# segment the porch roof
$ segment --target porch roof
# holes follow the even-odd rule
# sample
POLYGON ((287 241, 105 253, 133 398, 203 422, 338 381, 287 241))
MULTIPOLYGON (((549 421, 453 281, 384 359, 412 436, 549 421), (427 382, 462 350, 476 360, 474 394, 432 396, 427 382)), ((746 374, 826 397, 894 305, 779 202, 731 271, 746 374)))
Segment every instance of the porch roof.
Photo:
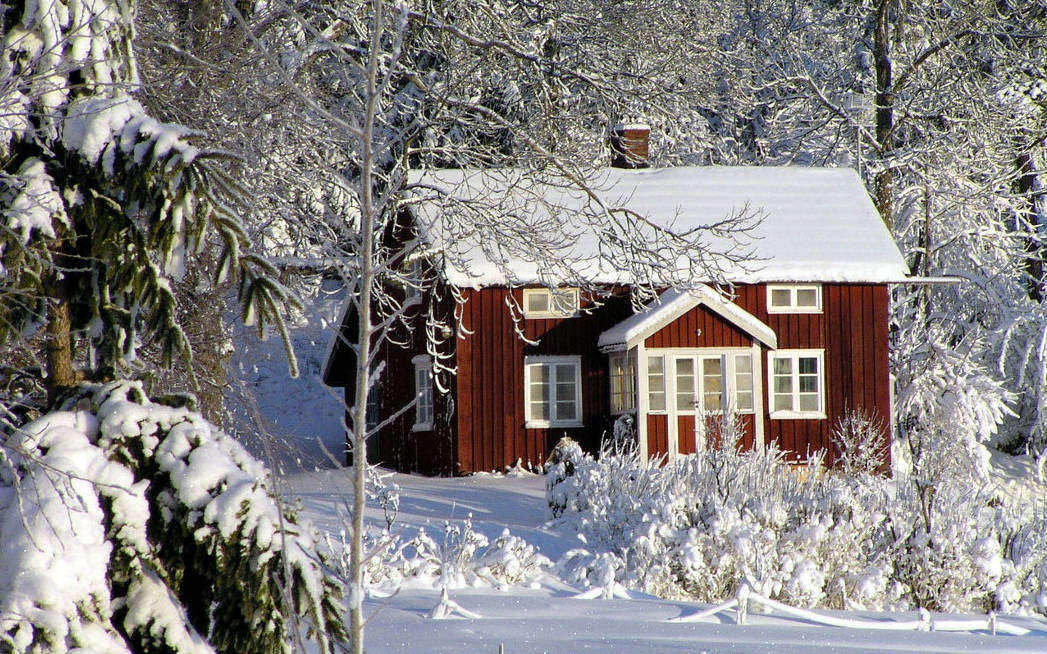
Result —
POLYGON ((646 338, 679 318, 698 305, 703 305, 771 349, 777 349, 777 338, 775 332, 768 325, 706 285, 701 285, 688 291, 668 290, 662 293, 659 298, 644 310, 629 317, 601 334, 598 341, 599 348, 603 351, 618 351, 627 350, 643 342, 646 338))

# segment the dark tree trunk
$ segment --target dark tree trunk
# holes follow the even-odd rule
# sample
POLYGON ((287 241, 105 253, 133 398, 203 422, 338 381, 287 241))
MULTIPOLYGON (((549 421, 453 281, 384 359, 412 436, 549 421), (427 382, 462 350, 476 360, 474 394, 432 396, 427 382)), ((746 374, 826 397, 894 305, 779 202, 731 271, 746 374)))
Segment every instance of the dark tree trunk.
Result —
MULTIPOLYGON (((873 55, 876 79, 875 111, 876 135, 879 159, 885 163, 893 147, 894 113, 894 99, 889 35, 890 23, 888 10, 893 0, 880 0, 875 16, 876 21, 873 42, 873 55)), ((878 173, 874 181, 874 201, 885 223, 889 228, 893 227, 893 172, 888 166, 878 173)))
POLYGON ((1033 155, 1028 150, 1018 155, 1015 162, 1018 175, 1015 186, 1018 193, 1025 203, 1026 207, 1023 212, 1025 224, 1019 227, 1025 231, 1025 250, 1026 254, 1025 267, 1027 278, 1026 284, 1028 296, 1038 302, 1043 300, 1043 292, 1042 288, 1044 268, 1042 235, 1045 219, 1042 203, 1043 190, 1040 183, 1039 174, 1033 155))
POLYGON ((50 285, 49 293, 50 297, 46 327, 46 338, 45 351, 46 355, 48 403, 53 404, 63 392, 73 387, 81 379, 74 366, 73 355, 72 322, 71 307, 68 295, 68 286, 64 280, 54 279, 50 285))

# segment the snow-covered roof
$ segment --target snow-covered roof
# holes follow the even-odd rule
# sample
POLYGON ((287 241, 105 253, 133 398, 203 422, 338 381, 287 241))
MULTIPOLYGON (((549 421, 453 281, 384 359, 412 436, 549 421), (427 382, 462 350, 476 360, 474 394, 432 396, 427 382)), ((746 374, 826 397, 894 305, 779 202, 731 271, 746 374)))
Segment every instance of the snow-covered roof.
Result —
MULTIPOLYGON (((607 204, 625 206, 656 223, 683 231, 710 224, 745 209, 762 214, 762 222, 749 233, 754 261, 726 267, 730 281, 741 283, 778 281, 847 282, 883 283, 903 281, 910 272, 856 172, 847 168, 767 167, 686 167, 632 170, 609 168, 600 172, 592 185, 607 204)), ((444 234, 454 222, 452 204, 426 199, 415 206, 415 214, 424 233, 436 248, 451 246, 457 253, 445 271, 450 282, 460 286, 503 285, 509 283, 551 283, 548 271, 535 261, 493 250, 487 234, 444 234)), ((495 201, 520 199, 521 212, 549 210, 533 198, 540 197, 562 210, 593 211, 582 192, 558 186, 529 184, 520 170, 460 170, 412 171, 409 182, 439 189, 464 202, 487 198, 495 201)), ((627 283, 633 281, 601 249, 596 234, 579 233, 569 252, 594 282, 627 283)), ((730 243, 707 238, 710 247, 730 247, 730 243)))
POLYGON ((699 305, 705 306, 770 348, 777 349, 776 333, 770 327, 751 314, 707 286, 701 285, 688 291, 669 290, 662 293, 659 298, 646 309, 627 318, 601 334, 597 345, 604 351, 616 351, 629 349, 699 305))

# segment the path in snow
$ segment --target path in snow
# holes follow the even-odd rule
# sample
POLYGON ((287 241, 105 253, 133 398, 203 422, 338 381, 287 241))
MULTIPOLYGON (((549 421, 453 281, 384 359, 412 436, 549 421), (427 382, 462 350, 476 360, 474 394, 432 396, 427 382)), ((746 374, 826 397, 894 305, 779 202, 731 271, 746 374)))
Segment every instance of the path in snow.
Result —
MULTIPOLYGON (((451 598, 465 609, 482 615, 481 619, 432 620, 427 616, 440 600, 438 591, 405 590, 388 599, 370 599, 367 606, 377 613, 368 626, 365 649, 372 654, 400 652, 495 654, 502 643, 506 654, 597 652, 604 654, 731 652, 735 653, 880 652, 1047 652, 1047 621, 1031 618, 1007 618, 1008 622, 1034 630, 1031 635, 1019 637, 988 634, 889 632, 817 626, 803 620, 750 613, 747 626, 733 624, 733 614, 703 622, 671 624, 665 621, 707 605, 650 598, 627 600, 579 600, 570 596, 578 591, 552 580, 538 590, 515 588, 507 592, 485 589, 451 591, 451 598)), ((400 512, 396 521, 403 527, 426 526, 430 531, 439 530, 445 520, 461 520, 471 513, 474 527, 492 539, 506 527, 537 547, 553 561, 580 544, 575 537, 547 529, 543 478, 536 476, 509 477, 482 475, 463 478, 433 478, 396 474, 388 479, 400 486, 400 512)), ((323 470, 284 477, 284 491, 301 501, 307 516, 319 527, 336 534, 340 527, 339 508, 352 497, 346 470, 323 470)), ((863 612, 860 616, 888 620, 912 620, 916 615, 863 612)), ((369 502, 367 521, 377 525, 385 524, 381 509, 369 502)), ((835 615, 854 617, 855 613, 829 612, 835 615)))

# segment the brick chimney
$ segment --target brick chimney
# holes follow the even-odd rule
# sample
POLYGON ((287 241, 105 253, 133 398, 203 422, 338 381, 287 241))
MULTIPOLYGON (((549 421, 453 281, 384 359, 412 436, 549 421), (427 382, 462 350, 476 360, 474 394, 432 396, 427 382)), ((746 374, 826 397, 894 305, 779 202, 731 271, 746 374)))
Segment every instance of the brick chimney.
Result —
POLYGON ((645 124, 620 124, 612 128, 610 140, 612 158, 611 167, 630 169, 648 167, 650 127, 645 124))

